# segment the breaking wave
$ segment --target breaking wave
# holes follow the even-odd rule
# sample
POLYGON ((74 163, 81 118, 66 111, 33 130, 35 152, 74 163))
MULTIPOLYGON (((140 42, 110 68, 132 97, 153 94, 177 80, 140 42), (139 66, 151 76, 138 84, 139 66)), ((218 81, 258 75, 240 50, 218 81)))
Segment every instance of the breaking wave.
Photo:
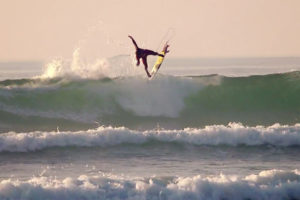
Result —
POLYGON ((70 146, 87 147, 92 147, 94 146, 105 147, 126 144, 142 144, 154 141, 169 143, 187 144, 196 145, 226 145, 230 146, 245 145, 249 146, 266 145, 270 145, 282 147, 295 146, 300 146, 300 125, 298 124, 291 126, 283 126, 276 124, 272 126, 266 127, 261 126, 251 127, 244 126, 236 123, 232 123, 227 126, 221 125, 207 126, 202 129, 187 128, 182 130, 156 130, 138 131, 132 130, 122 127, 117 128, 109 127, 102 127, 85 131, 79 131, 73 132, 69 131, 59 132, 42 132, 40 131, 24 133, 19 133, 11 132, 0 134, 0 152, 26 152, 35 151, 47 148, 56 147, 66 147, 70 146))
POLYGON ((11 127, 7 130, 21 130, 25 127, 29 127, 33 130, 40 130, 39 123, 43 127, 49 127, 45 130, 54 130, 57 126, 64 127, 93 128, 96 122, 106 126, 124 126, 132 128, 146 127, 153 128, 157 123, 166 128, 173 128, 196 127, 213 124, 227 124, 232 121, 237 121, 249 125, 270 125, 275 123, 288 124, 294 124, 299 122, 300 102, 300 72, 291 72, 293 73, 243 77, 225 77, 217 75, 194 77, 179 77, 160 75, 150 81, 142 76, 93 79, 76 79, 65 77, 46 79, 30 79, 8 80, 0 81, 0 130, 5 131, 5 127, 11 127))
POLYGON ((210 200, 233 199, 266 200, 272 199, 277 200, 285 199, 290 200, 300 198, 300 172, 297 170, 290 171, 272 170, 267 171, 262 171, 258 174, 254 174, 243 177, 226 175, 221 174, 217 176, 205 176, 199 175, 191 177, 165 177, 137 178, 127 179, 127 178, 110 175, 88 176, 82 175, 77 178, 70 177, 60 180, 49 177, 34 177, 28 180, 15 180, 9 179, 0 181, 0 199, 32 199, 73 199, 162 199, 194 199, 203 200, 212 199, 210 200))

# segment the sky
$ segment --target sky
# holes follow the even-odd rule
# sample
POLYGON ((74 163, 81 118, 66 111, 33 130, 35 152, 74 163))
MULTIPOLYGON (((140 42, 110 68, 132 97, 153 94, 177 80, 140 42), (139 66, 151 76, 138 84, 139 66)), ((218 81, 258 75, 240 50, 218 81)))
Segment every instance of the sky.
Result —
POLYGON ((170 57, 267 57, 300 56, 300 0, 150 0, 33 0, 0 0, 0 25, 1 29, 0 40, 0 61, 16 61, 49 60, 53 58, 71 58, 75 49, 80 48, 82 55, 88 59, 110 57, 122 54, 128 54, 134 50, 132 44, 127 35, 131 34, 136 40, 140 47, 152 49, 158 52, 162 40, 166 38, 170 39, 170 57))

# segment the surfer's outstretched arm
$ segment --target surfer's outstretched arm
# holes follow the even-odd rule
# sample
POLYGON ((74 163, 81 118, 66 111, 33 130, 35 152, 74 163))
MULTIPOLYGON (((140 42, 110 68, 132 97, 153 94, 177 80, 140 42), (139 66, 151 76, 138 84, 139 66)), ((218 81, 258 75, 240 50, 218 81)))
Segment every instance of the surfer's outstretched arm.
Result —
POLYGON ((148 73, 148 68, 147 59, 148 58, 144 57, 143 56, 142 61, 144 65, 145 69, 146 72, 148 77, 150 78, 151 76, 149 72, 148 73))
POLYGON ((136 42, 133 38, 132 36, 128 35, 128 36, 132 41, 136 49, 140 49, 139 48, 136 42))

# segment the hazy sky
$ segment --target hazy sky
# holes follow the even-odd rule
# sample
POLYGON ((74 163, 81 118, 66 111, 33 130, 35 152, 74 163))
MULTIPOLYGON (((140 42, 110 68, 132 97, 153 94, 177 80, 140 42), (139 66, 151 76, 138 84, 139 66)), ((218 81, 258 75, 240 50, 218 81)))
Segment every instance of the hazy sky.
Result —
POLYGON ((300 0, 150 0, 34 0, 1 0, 0 11, 0 61, 23 60, 47 60, 55 57, 70 58, 75 48, 80 47, 84 55, 88 58, 113 56, 119 54, 127 54, 132 50, 132 45, 127 35, 132 33, 140 46, 157 50, 161 39, 169 29, 175 35, 171 41, 170 56, 175 57, 241 57, 264 56, 300 56, 300 0))

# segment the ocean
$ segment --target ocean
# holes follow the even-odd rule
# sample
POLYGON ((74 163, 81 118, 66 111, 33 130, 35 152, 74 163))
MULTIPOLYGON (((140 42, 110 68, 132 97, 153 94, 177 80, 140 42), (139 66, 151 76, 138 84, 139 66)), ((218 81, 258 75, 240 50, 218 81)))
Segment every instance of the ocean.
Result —
POLYGON ((149 81, 142 66, 137 67, 132 64, 132 57, 125 55, 117 56, 89 63, 76 59, 76 50, 72 61, 56 60, 49 62, 12 62, 0 63, 0 199, 11 200, 48 200, 120 199, 152 199, 163 200, 167 199, 234 200, 288 200, 300 199, 300 58, 174 58, 166 58, 159 74, 149 81))

